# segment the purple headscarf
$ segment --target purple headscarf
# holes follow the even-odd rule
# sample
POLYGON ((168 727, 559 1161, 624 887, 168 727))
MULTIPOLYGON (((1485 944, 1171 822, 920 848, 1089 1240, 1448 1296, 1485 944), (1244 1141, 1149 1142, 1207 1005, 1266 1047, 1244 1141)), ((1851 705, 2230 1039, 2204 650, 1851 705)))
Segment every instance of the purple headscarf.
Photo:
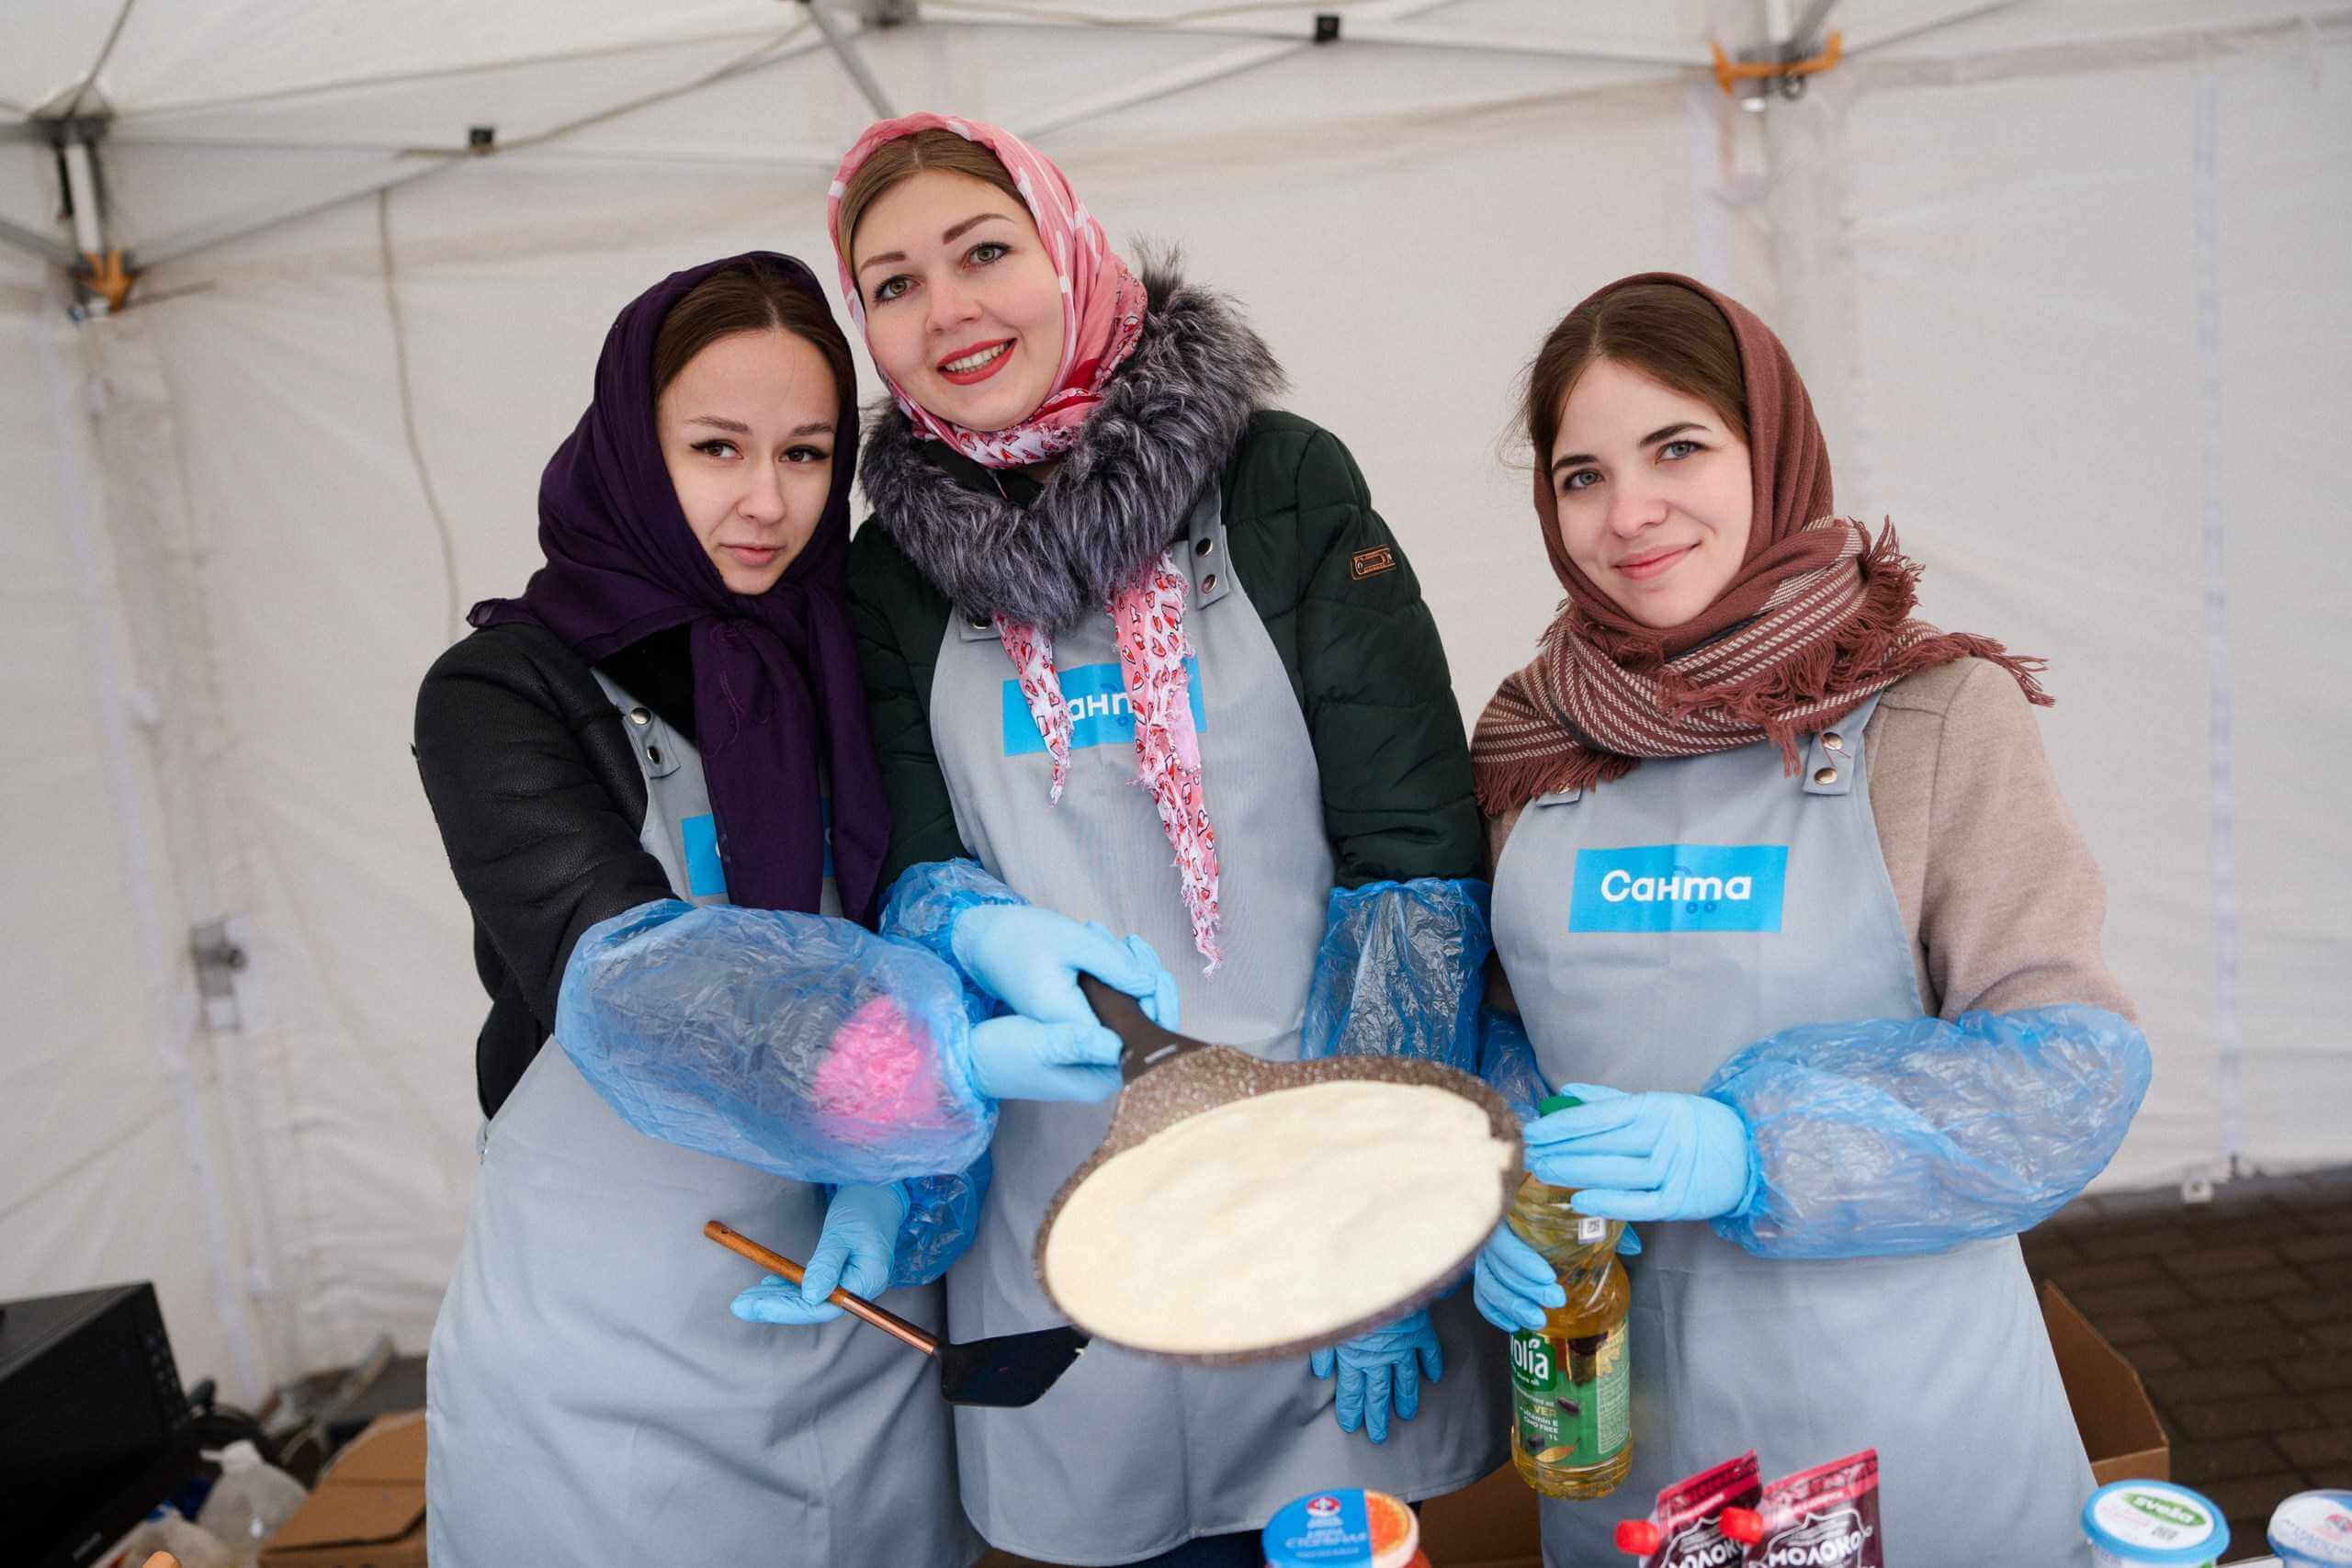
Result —
POLYGON ((592 403, 541 476, 539 542, 547 558, 518 598, 483 600, 468 615, 476 627, 525 621, 548 630, 592 664, 651 633, 690 622, 696 727, 729 896, 737 905, 814 912, 820 901, 825 848, 819 768, 831 776, 834 869, 843 908, 855 920, 871 921, 890 822, 868 729, 846 599, 850 487, 856 470, 855 387, 841 385, 830 492, 817 530, 775 587, 757 597, 732 593, 683 514, 658 442, 651 379, 654 340, 668 311, 695 286, 718 269, 748 260, 767 265, 824 307, 818 279, 797 259, 760 251, 677 272, 639 297, 616 318, 599 358, 592 403))

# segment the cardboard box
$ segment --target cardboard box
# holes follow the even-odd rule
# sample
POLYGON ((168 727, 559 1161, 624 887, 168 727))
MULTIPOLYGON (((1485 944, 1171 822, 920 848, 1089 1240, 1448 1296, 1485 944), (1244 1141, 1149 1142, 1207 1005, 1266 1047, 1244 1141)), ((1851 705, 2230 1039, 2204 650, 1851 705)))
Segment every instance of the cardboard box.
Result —
MULTIPOLYGON (((1457 1493, 1428 1500, 1420 1506, 1423 1550, 1435 1568, 1543 1568, 1536 1495, 1508 1461, 1483 1480, 1457 1493)), ((1597 1506, 1609 1506, 1617 1500, 1613 1498, 1597 1506)))
POLYGON ((2044 1318, 2072 1411, 2091 1461, 2094 1481, 2100 1486, 2121 1479, 2170 1480, 2168 1439, 2135 1369, 2091 1325, 2055 1285, 2045 1281, 2041 1288, 2044 1318))
POLYGON ((260 1568, 425 1568, 426 1551, 424 1530, 426 1428, 422 1410, 379 1417, 340 1452, 300 1509, 271 1538, 259 1558, 260 1568))

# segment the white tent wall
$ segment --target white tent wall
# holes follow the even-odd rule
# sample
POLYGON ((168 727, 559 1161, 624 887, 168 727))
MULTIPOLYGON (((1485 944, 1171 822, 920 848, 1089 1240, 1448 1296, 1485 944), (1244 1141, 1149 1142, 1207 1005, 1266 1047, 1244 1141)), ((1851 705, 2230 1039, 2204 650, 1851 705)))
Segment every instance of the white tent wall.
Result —
MULTIPOLYGON (((1916 48, 1855 59, 1763 117, 1742 115, 1702 79, 1586 63, 1356 46, 1292 55, 1046 139, 1115 236, 1181 239, 1191 274, 1237 295, 1288 366, 1294 406, 1345 437, 1425 584, 1467 715, 1526 653, 1557 598, 1532 537, 1525 469, 1501 459, 1517 373, 1557 313, 1596 282, 1641 267, 1697 271, 1781 324, 1825 412, 1847 511, 1894 517, 1928 575, 1927 613, 2053 660, 2044 739, 2110 886, 2109 959, 2145 1012, 2159 1079, 2108 1185, 2172 1181, 2218 1167, 2233 1146, 2222 1055, 2243 1042, 2235 1148, 2254 1167, 2352 1159, 2352 1129, 2314 1111, 2346 1082, 2352 987, 2333 885, 2352 863, 2331 780, 2352 763, 2341 576, 2308 553, 2340 510, 2307 447, 2352 416, 2341 271, 2352 240, 2345 9, 2301 29, 2184 35, 2179 6, 2109 3, 2015 6, 1916 48), (2228 807, 2217 816, 2209 695, 2224 670, 2228 807), (2218 581, 2227 643, 2208 649, 2208 586, 2218 581)), ((753 246, 797 253, 830 281, 820 163, 865 113, 842 73, 810 52, 520 151, 469 162, 158 268, 129 313, 73 329, 30 283, 6 296, 10 341, 54 344, 0 370, 12 512, 10 670, 42 727, 41 768, 11 767, 11 886, 44 889, 56 917, 17 916, 32 1026, 7 1064, 0 1294, 154 1276, 187 1363, 251 1398, 269 1381, 355 1356, 379 1329, 423 1348, 473 1181, 472 1038, 481 1013, 467 922, 405 750, 414 683, 474 599, 518 588, 533 563, 537 473, 577 416, 606 322, 665 270, 753 246), (226 912, 248 953, 233 1032, 196 1029, 187 925, 226 912), (111 710, 91 649, 107 626, 174 750, 111 710), (95 378, 111 389, 80 468, 60 463, 44 433, 95 378), (77 555, 77 524, 157 580, 144 587, 77 555)), ((1133 34, 1066 56, 1067 33, 928 26, 867 39, 867 56, 896 96, 1028 124, 1152 56, 1133 34)), ((181 203, 202 161, 185 149, 145 204, 181 203)), ((1156 58, 1197 62, 1234 42, 1186 39, 1156 58)))
POLYGON ((176 660, 178 581, 168 533, 134 491, 109 484, 100 436, 115 415, 147 412, 168 460, 170 411, 139 387, 100 373, 96 339, 67 323, 64 281, 12 260, 0 285, 0 325, 9 371, 0 381, 0 481, 7 497, 6 696, 18 746, 4 776, 8 834, 14 1044, 0 1064, 0 1140, 9 1180, 0 1195, 0 1294, 28 1293, 131 1278, 154 1278, 187 1367, 249 1389, 269 1370, 240 1270, 254 1252, 231 1168, 238 1119, 222 1100, 220 1062, 187 980, 195 760, 182 716, 189 692, 176 660))

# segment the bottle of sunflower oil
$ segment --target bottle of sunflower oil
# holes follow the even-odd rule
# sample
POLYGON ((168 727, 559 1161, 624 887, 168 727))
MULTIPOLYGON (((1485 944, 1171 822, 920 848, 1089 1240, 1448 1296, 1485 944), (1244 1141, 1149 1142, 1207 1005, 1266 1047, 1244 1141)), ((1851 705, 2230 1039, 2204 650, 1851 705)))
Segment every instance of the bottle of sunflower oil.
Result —
MULTIPOLYGON (((1517 1331, 1511 1340, 1513 1408, 1511 1451, 1518 1472, 1538 1494, 1558 1499, 1588 1499, 1607 1495, 1624 1479, 1631 1463, 1629 1337, 1630 1280, 1615 1252, 1624 1224, 1577 1213, 1568 1204, 1575 1190, 1547 1185, 1529 1175, 1517 1192, 1507 1218, 1511 1229, 1552 1263, 1567 1295, 1566 1305, 1549 1310, 1544 1329, 1517 1331)), ((1572 1096, 1552 1096, 1537 1108, 1544 1114, 1582 1103, 1572 1096)))

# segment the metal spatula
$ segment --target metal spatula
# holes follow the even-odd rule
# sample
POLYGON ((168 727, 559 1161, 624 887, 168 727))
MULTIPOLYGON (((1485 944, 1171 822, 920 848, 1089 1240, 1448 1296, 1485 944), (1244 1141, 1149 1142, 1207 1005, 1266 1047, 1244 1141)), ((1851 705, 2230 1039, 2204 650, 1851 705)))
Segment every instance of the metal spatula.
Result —
POLYGON ((1415 1058, 1355 1055, 1269 1063, 1232 1046, 1216 1045, 1167 1030, 1150 1021, 1133 998, 1082 973, 1078 985, 1102 1022, 1119 1035, 1125 1046, 1120 1059, 1123 1088, 1103 1141, 1057 1192, 1038 1231, 1033 1258, 1041 1287, 1054 1298, 1043 1264, 1053 1226, 1070 1197, 1104 1162, 1172 1125, 1221 1105, 1267 1093, 1340 1080, 1370 1081, 1438 1088, 1464 1097, 1486 1111, 1493 1135, 1510 1145, 1512 1157, 1498 1170, 1494 1188, 1492 1219, 1459 1256, 1428 1258, 1424 1282, 1376 1312, 1311 1340, 1231 1352, 1181 1353, 1135 1347, 1151 1354, 1203 1364, 1231 1364, 1294 1356, 1371 1330, 1427 1303, 1470 1266, 1484 1237, 1501 1221, 1518 1182, 1520 1141, 1519 1122, 1500 1096, 1475 1077, 1439 1063, 1415 1058))
MULTIPOLYGON (((938 1361, 942 1396, 954 1404, 1011 1408, 1031 1405, 1068 1371, 1089 1343, 1090 1336, 1069 1325, 952 1345, 858 1296, 838 1288, 826 1300, 938 1361)), ((712 1220, 704 1228, 705 1236, 797 1285, 805 1275, 801 1265, 741 1235, 719 1221, 712 1220)))

